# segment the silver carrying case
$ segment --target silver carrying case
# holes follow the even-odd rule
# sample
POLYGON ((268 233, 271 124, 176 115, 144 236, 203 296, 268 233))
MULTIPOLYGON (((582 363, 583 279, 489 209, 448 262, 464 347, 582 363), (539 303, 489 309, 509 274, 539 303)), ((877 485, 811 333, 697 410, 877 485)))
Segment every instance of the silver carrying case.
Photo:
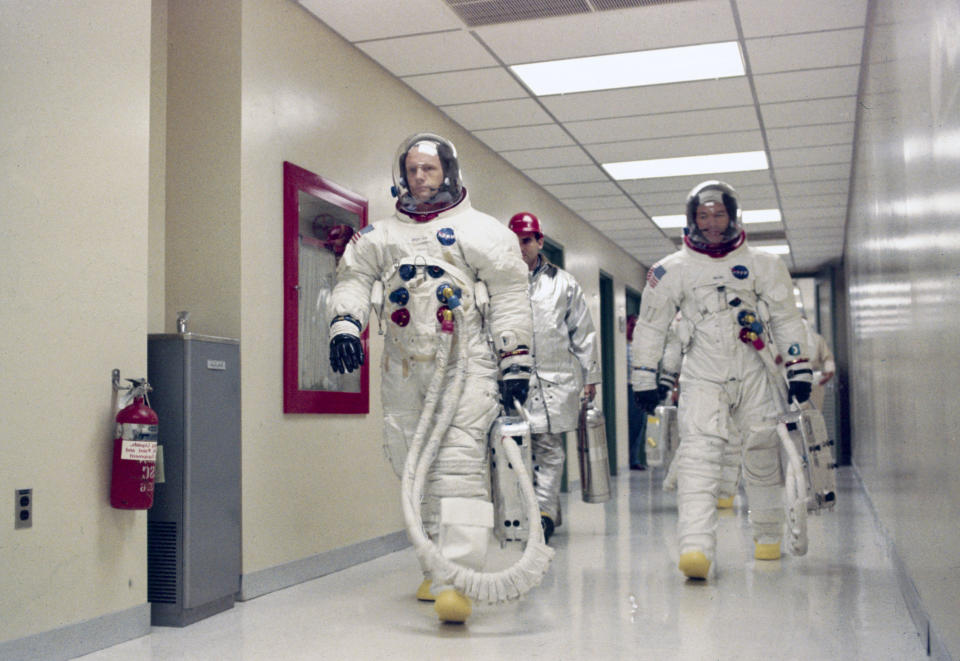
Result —
POLYGON ((679 438, 677 414, 677 407, 672 405, 661 405, 656 407, 653 414, 647 414, 647 420, 645 444, 646 464, 651 467, 669 466, 670 463, 679 443, 679 438))
POLYGON ((781 415, 778 419, 778 423, 784 425, 795 445, 802 461, 807 485, 807 511, 816 511, 833 508, 836 501, 836 462, 834 452, 834 442, 829 439, 824 419, 820 411, 814 408, 795 410, 781 415))
POLYGON ((609 456, 607 446, 605 418, 601 410, 595 407, 592 402, 585 402, 581 408, 578 427, 578 454, 582 496, 583 501, 589 503, 603 503, 611 499, 609 456))
POLYGON ((516 443, 519 447, 527 473, 532 478, 532 450, 529 424, 521 417, 502 415, 494 421, 489 437, 489 447, 491 486, 491 492, 494 509, 494 535, 503 547, 509 542, 526 542, 530 532, 530 527, 519 482, 521 476, 510 463, 503 448, 504 443, 516 443))

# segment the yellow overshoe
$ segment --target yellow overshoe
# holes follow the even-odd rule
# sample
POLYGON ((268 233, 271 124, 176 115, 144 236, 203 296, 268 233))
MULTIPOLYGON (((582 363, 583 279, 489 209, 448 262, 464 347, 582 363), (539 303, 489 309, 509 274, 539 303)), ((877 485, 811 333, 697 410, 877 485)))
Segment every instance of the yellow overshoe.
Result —
POLYGON ((444 622, 455 623, 461 623, 465 622, 472 612, 472 606, 469 598, 458 591, 453 589, 449 589, 441 592, 436 598, 434 608, 440 620, 444 622))
POLYGON ((678 567, 685 576, 696 579, 706 579, 710 568, 710 561, 702 551, 689 551, 681 555, 679 560, 678 567))
POLYGON ((420 601, 427 601, 431 602, 436 600, 435 596, 430 592, 431 583, 431 579, 424 579, 416 591, 416 598, 420 601))
POLYGON ((758 560, 778 560, 781 556, 780 544, 778 543, 765 544, 757 542, 755 545, 755 552, 754 557, 758 560))
POLYGON ((724 497, 718 498, 717 503, 717 508, 722 509, 731 509, 734 504, 734 496, 724 497))

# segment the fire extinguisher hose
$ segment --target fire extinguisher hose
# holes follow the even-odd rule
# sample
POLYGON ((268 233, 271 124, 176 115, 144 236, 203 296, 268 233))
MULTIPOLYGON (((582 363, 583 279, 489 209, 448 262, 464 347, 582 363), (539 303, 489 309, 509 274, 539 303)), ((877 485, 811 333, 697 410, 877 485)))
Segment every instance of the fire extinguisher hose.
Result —
POLYGON ((455 320, 453 333, 441 333, 441 342, 437 354, 436 371, 429 385, 415 435, 406 459, 402 481, 402 506, 408 533, 422 566, 429 568, 435 585, 451 585, 470 598, 483 602, 496 603, 517 599, 540 583, 555 552, 545 544, 541 527, 534 524, 539 521, 539 507, 530 476, 526 471, 518 447, 509 443, 504 445, 509 459, 518 472, 531 531, 522 555, 511 567, 495 572, 482 572, 458 564, 445 557, 436 543, 425 534, 420 508, 427 474, 437 455, 440 444, 457 410, 463 390, 467 363, 467 346, 461 334, 464 324, 462 309, 458 306, 453 308, 455 320), (456 366, 452 382, 443 387, 452 345, 456 347, 456 366), (428 431, 442 391, 445 395, 431 433, 428 431))

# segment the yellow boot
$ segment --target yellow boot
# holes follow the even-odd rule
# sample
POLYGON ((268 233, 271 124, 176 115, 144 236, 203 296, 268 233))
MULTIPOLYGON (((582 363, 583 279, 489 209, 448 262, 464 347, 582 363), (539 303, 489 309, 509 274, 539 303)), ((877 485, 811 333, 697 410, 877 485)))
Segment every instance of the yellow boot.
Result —
POLYGON ((758 560, 779 560, 781 556, 780 542, 767 544, 763 543, 755 542, 755 552, 754 557, 758 560))
POLYGON ((728 497, 722 497, 718 498, 717 503, 717 508, 722 509, 729 509, 733 507, 734 503, 734 496, 728 497))
POLYGON ((448 589, 441 592, 436 598, 434 608, 440 620, 444 622, 457 623, 461 623, 465 622, 472 612, 472 606, 469 598, 458 591, 453 589, 448 589))
POLYGON ((416 591, 416 598, 420 601, 427 601, 431 602, 436 600, 435 596, 430 592, 431 583, 431 579, 425 578, 416 591))
POLYGON ((709 571, 711 562, 702 551, 691 551, 681 554, 678 567, 685 576, 696 579, 706 579, 709 571))

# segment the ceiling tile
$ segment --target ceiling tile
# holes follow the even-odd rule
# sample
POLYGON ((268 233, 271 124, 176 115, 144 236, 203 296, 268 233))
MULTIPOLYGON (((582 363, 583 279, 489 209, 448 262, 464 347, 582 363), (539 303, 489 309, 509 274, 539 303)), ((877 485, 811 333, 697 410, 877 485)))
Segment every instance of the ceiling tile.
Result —
POLYGON ((553 122, 550 117, 533 99, 513 99, 509 100, 442 106, 441 110, 466 129, 473 131, 492 128, 544 124, 553 122))
POLYGON ((544 186, 545 188, 559 199, 563 200, 567 198, 576 198, 611 195, 612 196, 622 194, 614 183, 606 182, 600 183, 564 184, 544 186))
POLYGON ((772 150, 771 158, 775 167, 792 167, 808 165, 836 164, 841 163, 850 163, 852 156, 852 144, 805 148, 772 150))
POLYGON ((762 104, 816 98, 825 98, 841 96, 852 96, 857 94, 860 65, 845 66, 757 75, 754 80, 758 100, 762 104))
POLYGON ((659 48, 738 39, 737 30, 728 0, 698 0, 698 2, 683 2, 569 16, 480 27, 474 31, 507 65, 659 48))
POLYGON ((630 199, 621 193, 616 195, 605 195, 597 196, 575 197, 562 200, 563 204, 575 212, 581 211, 596 210, 615 208, 620 208, 631 205, 630 199))
POLYGON ((773 128, 803 125, 835 123, 840 122, 853 122, 856 117, 856 96, 849 96, 830 99, 824 99, 766 104, 761 106, 761 111, 766 128, 773 128))
POLYGON ((529 168, 523 172, 537 183, 543 186, 554 184, 585 182, 606 182, 610 179, 603 170, 596 166, 585 166, 564 167, 552 168, 529 168))
MULTIPOLYGON (((855 125, 852 121, 843 123, 811 125, 812 126, 798 126, 787 128, 773 128, 767 130, 768 143, 771 149, 783 149, 799 147, 852 143, 855 125)), ((779 171, 777 177, 781 179, 779 171)))
POLYGON ((861 26, 865 25, 867 0, 736 0, 744 33, 747 38, 753 37, 804 32, 861 26))
POLYGON ((844 178, 849 179, 851 167, 849 163, 838 163, 840 164, 822 165, 817 165, 797 167, 778 167, 776 171, 776 177, 779 182, 812 181, 834 178, 844 178))
POLYGON ((629 88, 624 89, 546 96, 541 98, 542 103, 560 121, 574 121, 636 115, 644 115, 719 107, 742 106, 752 105, 753 101, 749 83, 745 77, 710 80, 629 88))
POLYGON ((520 169, 542 167, 553 167, 592 164, 592 161, 586 152, 580 146, 572 146, 568 147, 559 147, 536 149, 512 150, 501 150, 500 155, 513 165, 520 169))
POLYGON ((299 0, 301 5, 349 41, 353 42, 401 35, 418 34, 464 28, 464 23, 442 2, 435 0, 405 0, 401 3, 394 0, 366 0, 362 2, 344 2, 340 0, 299 0))
POLYGON ((835 180, 812 181, 788 184, 780 184, 779 188, 781 195, 785 198, 789 198, 806 195, 837 194, 842 194, 845 198, 849 188, 847 179, 833 179, 835 180))
POLYGON ((401 79, 435 105, 440 106, 485 101, 527 98, 526 91, 506 72, 500 68, 489 68, 405 77, 401 79))
POLYGON ((396 76, 400 77, 411 75, 480 68, 497 66, 497 61, 472 37, 464 31, 454 31, 371 41, 356 44, 358 47, 396 76), (445 54, 441 59, 436 56, 438 52, 445 54))
POLYGON ((536 148, 565 146, 573 144, 573 140, 558 126, 553 124, 536 126, 493 129, 474 131, 474 135, 496 151, 519 150, 536 148))
POLYGON ((630 117, 624 118, 577 122, 571 122, 566 125, 577 140, 584 144, 604 142, 619 142, 625 140, 632 140, 744 130, 754 130, 760 128, 755 113, 752 107, 743 107, 630 117))
POLYGON ((752 74, 758 74, 849 65, 860 65, 863 36, 863 28, 852 29, 746 40, 746 48, 752 74))
POLYGON ((587 151, 600 163, 607 163, 631 160, 663 158, 760 150, 764 150, 763 135, 758 129, 753 131, 734 131, 692 136, 683 136, 671 138, 591 144, 586 146, 587 151))

